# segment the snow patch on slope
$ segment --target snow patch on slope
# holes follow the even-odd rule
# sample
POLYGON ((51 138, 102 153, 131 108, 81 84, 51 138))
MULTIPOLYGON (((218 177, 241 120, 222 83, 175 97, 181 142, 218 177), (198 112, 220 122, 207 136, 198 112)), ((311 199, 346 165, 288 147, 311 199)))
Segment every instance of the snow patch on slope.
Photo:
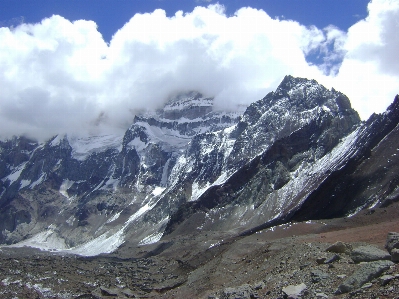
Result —
POLYGON ((180 135, 179 131, 171 129, 152 126, 145 122, 138 122, 134 125, 139 125, 144 128, 151 142, 156 143, 160 143, 165 149, 169 151, 173 148, 178 148, 176 149, 184 148, 188 143, 191 139, 191 137, 184 135, 180 135))
POLYGON ((155 187, 155 188, 152 192, 153 195, 156 196, 163 194, 161 193, 167 188, 161 187, 155 187))
POLYGON ((213 98, 201 98, 189 97, 191 98, 187 98, 184 100, 172 101, 166 104, 163 110, 166 111, 182 110, 191 107, 196 107, 194 106, 201 107, 207 107, 205 106, 212 107, 213 105, 213 98))
POLYGON ((71 181, 67 179, 63 181, 60 187, 59 192, 61 194, 65 197, 69 199, 69 197, 68 192, 67 192, 69 188, 71 188, 74 183, 76 182, 72 181, 71 181))
POLYGON ((10 184, 10 185, 19 179, 20 176, 23 170, 24 170, 27 163, 28 162, 23 162, 25 163, 22 163, 15 168, 12 173, 2 179, 3 183, 4 182, 8 180, 10 184))
POLYGON ((362 133, 362 128, 358 128, 346 137, 329 153, 312 163, 304 163, 295 171, 291 173, 292 179, 285 185, 281 189, 277 190, 273 193, 268 195, 268 199, 262 204, 263 208, 261 210, 273 211, 273 215, 268 219, 272 220, 280 216, 284 210, 285 215, 290 210, 300 206, 310 193, 323 181, 324 181, 330 172, 338 170, 345 165, 350 158, 356 154, 356 143, 359 137, 362 133), (293 201, 300 193, 300 202, 293 201))
POLYGON ((20 190, 30 185, 31 184, 31 180, 21 180, 20 184, 21 182, 21 184, 19 188, 19 190, 20 190))
POLYGON ((40 177, 34 182, 33 181, 30 185, 30 189, 32 189, 43 182, 47 177, 47 174, 46 173, 42 173, 40 177))
POLYGON ((88 158, 91 154, 96 153, 103 152, 108 149, 115 149, 120 152, 122 148, 122 144, 123 136, 121 135, 105 135, 101 136, 94 136, 83 138, 71 138, 68 140, 72 148, 72 157, 80 161, 83 161, 88 158))
POLYGON ((48 226, 50 227, 46 230, 37 234, 30 238, 21 242, 8 246, 11 247, 32 247, 47 251, 58 251, 68 249, 63 239, 57 236, 54 230, 55 226, 48 226))
POLYGON ((163 234, 163 232, 156 232, 158 233, 154 233, 146 237, 139 242, 139 245, 147 245, 152 244, 157 242, 162 238, 163 234))
POLYGON ((59 145, 63 137, 59 135, 58 135, 50 142, 49 146, 50 144, 50 147, 54 147, 59 145))
POLYGON ((67 252, 84 256, 94 256, 105 253, 110 253, 114 251, 121 245, 124 243, 124 233, 122 229, 115 233, 107 232, 92 240, 84 244, 64 251, 67 252))

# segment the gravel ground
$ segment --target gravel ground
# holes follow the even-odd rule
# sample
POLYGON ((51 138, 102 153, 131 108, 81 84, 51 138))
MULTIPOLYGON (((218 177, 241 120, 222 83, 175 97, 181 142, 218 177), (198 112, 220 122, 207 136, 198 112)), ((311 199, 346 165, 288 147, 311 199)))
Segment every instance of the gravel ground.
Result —
POLYGON ((29 248, 10 248, 4 247, 0 249, 0 298, 230 298, 229 291, 243 291, 241 298, 289 298, 282 290, 288 286, 298 286, 303 284, 307 287, 302 293, 301 298, 399 298, 399 265, 395 264, 381 275, 390 275, 390 279, 373 278, 367 284, 348 293, 335 295, 337 288, 363 265, 355 264, 350 257, 350 253, 332 253, 325 250, 336 241, 348 243, 348 247, 356 248, 361 245, 371 245, 384 250, 387 233, 391 231, 399 231, 399 205, 396 203, 386 208, 364 211, 353 217, 297 223, 292 223, 263 231, 247 237, 236 237, 234 232, 200 232, 166 236, 157 244, 136 247, 126 244, 113 254, 89 258, 71 255, 43 252, 29 248), (329 263, 319 263, 323 259, 332 259, 336 259, 329 263))

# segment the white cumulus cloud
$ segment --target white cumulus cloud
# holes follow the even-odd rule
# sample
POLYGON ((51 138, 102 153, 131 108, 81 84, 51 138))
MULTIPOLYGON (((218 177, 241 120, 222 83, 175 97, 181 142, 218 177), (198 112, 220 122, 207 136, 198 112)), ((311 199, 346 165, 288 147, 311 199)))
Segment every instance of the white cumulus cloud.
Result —
POLYGON ((344 42, 339 45, 339 51, 344 53, 343 61, 339 68, 339 73, 331 81, 335 88, 345 93, 350 98, 352 105, 360 114, 364 119, 374 112, 379 113, 384 111, 388 105, 392 102, 395 95, 399 93, 399 2, 395 0, 372 0, 368 6, 369 14, 367 18, 358 22, 351 27, 346 34, 344 42))
POLYGON ((42 140, 60 132, 73 135, 118 132, 122 133, 132 121, 135 111, 160 106, 166 98, 175 92, 197 90, 208 96, 215 96, 217 105, 224 108, 233 109, 238 104, 248 104, 262 97, 269 91, 273 90, 286 74, 317 79, 321 83, 346 93, 363 118, 367 117, 373 112, 382 112, 399 91, 399 61, 396 54, 399 45, 398 28, 399 10, 397 1, 375 0, 369 4, 369 16, 355 24, 345 33, 333 26, 322 29, 304 26, 294 21, 273 19, 264 11, 244 7, 231 16, 225 15, 223 6, 218 4, 195 8, 191 13, 178 12, 172 17, 167 17, 163 10, 134 15, 113 37, 109 44, 104 41, 94 22, 81 20, 72 22, 60 16, 54 16, 36 24, 25 24, 12 28, 0 27, 0 138, 23 134, 42 140), (318 66, 307 63, 306 56, 315 52, 324 54, 324 64, 318 66))

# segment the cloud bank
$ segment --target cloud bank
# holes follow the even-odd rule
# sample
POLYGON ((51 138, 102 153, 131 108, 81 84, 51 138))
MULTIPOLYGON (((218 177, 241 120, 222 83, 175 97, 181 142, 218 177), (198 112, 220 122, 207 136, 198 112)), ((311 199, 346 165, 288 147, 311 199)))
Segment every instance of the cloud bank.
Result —
POLYGON ((233 109, 238 104, 249 104, 274 89, 286 74, 316 79, 328 87, 333 87, 348 95, 354 108, 366 119, 371 113, 384 111, 399 90, 399 61, 396 56, 399 51, 399 2, 392 0, 374 0, 368 5, 369 15, 344 32, 332 26, 326 28, 306 27, 294 21, 273 19, 264 11, 244 7, 231 16, 227 16, 222 5, 199 7, 188 13, 178 12, 172 17, 168 18, 163 10, 134 15, 113 37, 109 44, 104 41, 94 22, 81 20, 72 22, 60 16, 53 16, 37 24, 23 24, 14 28, 0 28, 0 139, 22 134, 42 140, 59 133, 74 135, 99 134, 115 132, 121 133, 131 124, 135 111, 160 106, 168 96, 179 91, 197 90, 208 96, 215 96, 217 106, 233 109), (313 65, 306 58, 317 53, 323 57, 323 64, 313 65))

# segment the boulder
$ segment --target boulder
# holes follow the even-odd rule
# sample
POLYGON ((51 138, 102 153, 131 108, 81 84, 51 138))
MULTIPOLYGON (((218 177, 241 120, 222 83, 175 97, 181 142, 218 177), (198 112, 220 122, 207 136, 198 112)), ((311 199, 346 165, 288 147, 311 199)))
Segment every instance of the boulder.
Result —
POLYGON ((391 280, 395 278, 394 276, 390 275, 384 275, 380 277, 379 280, 381 285, 384 286, 388 284, 391 280))
POLYGON ((391 251, 391 260, 394 262, 399 262, 399 249, 395 248, 394 247, 391 251))
POLYGON ((359 288, 366 283, 367 283, 374 279, 379 277, 382 273, 390 268, 394 263, 390 261, 384 260, 379 261, 375 261, 366 263, 357 270, 340 285, 335 293, 338 294, 347 293, 359 288))
POLYGON ((302 283, 298 285, 290 285, 286 287, 285 287, 281 290, 284 292, 288 299, 297 299, 302 297, 307 291, 307 286, 303 283, 302 283))
POLYGON ((259 290, 265 288, 266 284, 262 281, 261 281, 259 282, 258 282, 253 285, 253 287, 255 290, 259 290))
POLYGON ((355 263, 366 262, 381 260, 391 260, 391 257, 388 252, 385 251, 380 249, 373 246, 368 245, 366 246, 361 246, 357 248, 354 249, 351 253, 351 257, 352 259, 355 263))
POLYGON ((340 256, 338 254, 334 254, 333 256, 327 258, 324 262, 324 264, 330 264, 336 261, 340 260, 340 256))
MULTIPOLYGON (((119 297, 120 295, 119 289, 115 288, 109 288, 102 286, 99 287, 92 291, 92 295, 94 296, 94 298, 114 297, 119 297)), ((124 297, 126 297, 125 295, 124 297)), ((133 296, 132 298, 134 298, 133 296)))
POLYGON ((125 297, 130 298, 135 298, 139 296, 137 295, 131 290, 127 288, 125 288, 121 290, 121 292, 125 297))
POLYGON ((372 287, 374 285, 372 283, 368 282, 369 283, 365 283, 364 286, 363 284, 361 288, 364 289, 372 287))
POLYGON ((326 251, 336 253, 349 253, 351 250, 351 245, 344 243, 340 241, 338 241, 327 248, 326 251))
POLYGON ((329 276, 329 274, 324 272, 320 270, 312 270, 311 273, 311 279, 313 283, 317 283, 328 278, 329 276))
POLYGON ((392 249, 397 248, 395 249, 399 249, 399 233, 395 232, 389 232, 387 236, 387 238, 385 247, 390 254, 391 254, 392 249))
POLYGON ((221 295, 221 299, 237 299, 235 298, 249 299, 258 298, 258 296, 257 292, 253 289, 251 285, 247 284, 246 284, 236 287, 232 287, 224 289, 221 295))
POLYGON ((118 296, 119 294, 118 289, 114 288, 108 288, 100 286, 102 287, 100 287, 101 293, 103 296, 118 296))

